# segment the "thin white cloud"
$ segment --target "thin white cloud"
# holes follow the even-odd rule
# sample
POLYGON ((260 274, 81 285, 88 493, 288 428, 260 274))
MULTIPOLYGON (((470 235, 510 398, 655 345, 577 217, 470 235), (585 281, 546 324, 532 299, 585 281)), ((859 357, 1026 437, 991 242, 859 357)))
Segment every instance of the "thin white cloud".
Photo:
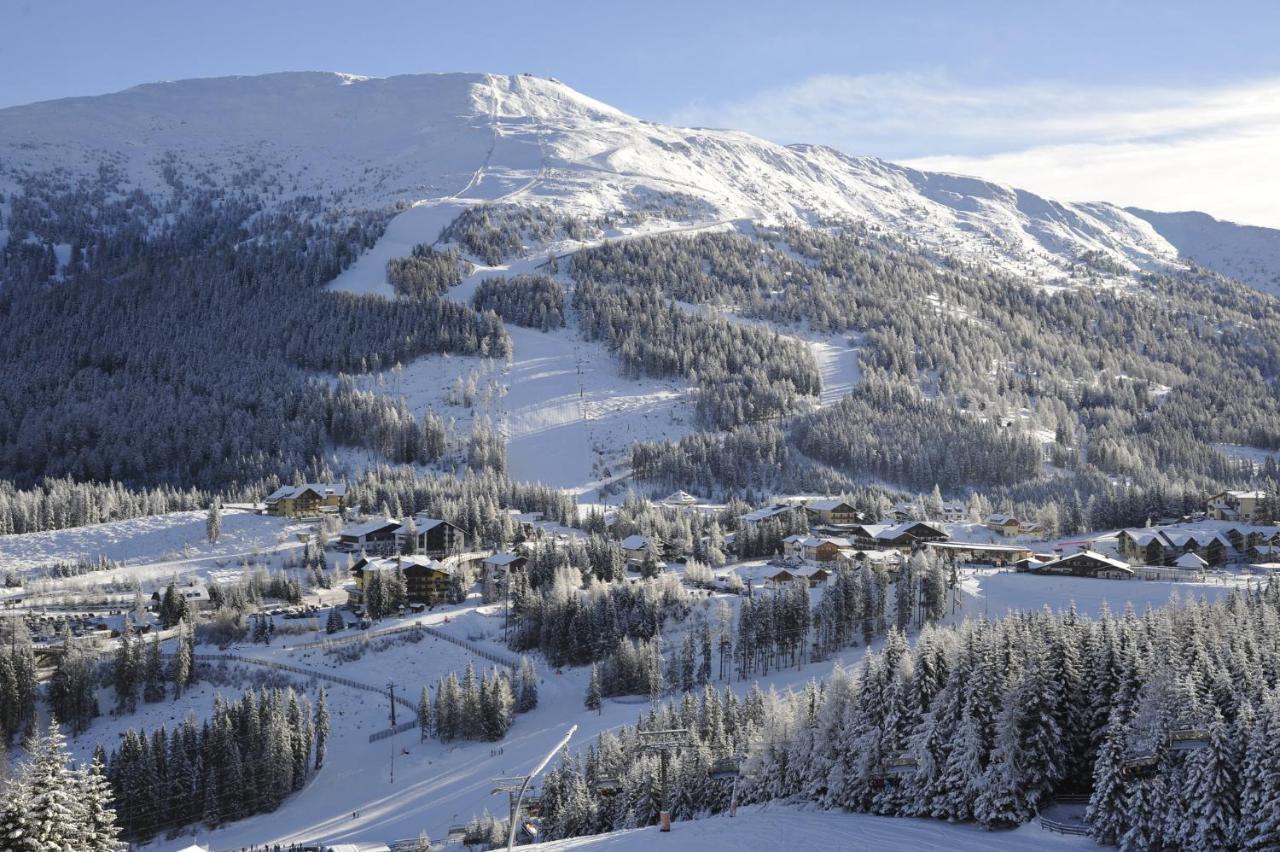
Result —
POLYGON ((940 73, 848 77, 826 76, 758 94, 744 101, 714 105, 693 104, 670 116, 671 123, 740 128, 778 141, 824 143, 851 153, 874 154, 922 168, 976 174, 1067 200, 1104 200, 1165 210, 1200 209, 1222 218, 1280 228, 1280 79, 1213 87, 1081 87, 1055 83, 986 87, 966 87, 940 73))

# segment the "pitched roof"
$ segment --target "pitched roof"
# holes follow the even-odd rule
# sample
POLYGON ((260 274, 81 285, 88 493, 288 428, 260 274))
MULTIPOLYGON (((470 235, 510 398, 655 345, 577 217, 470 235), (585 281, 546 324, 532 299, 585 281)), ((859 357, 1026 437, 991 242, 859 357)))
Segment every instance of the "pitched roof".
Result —
POLYGON ((509 565, 516 561, 526 557, 513 553, 497 553, 485 558, 484 562, 488 564, 501 567, 509 565))
POLYGON ((374 519, 346 528, 341 532, 341 536, 361 537, 390 528, 400 528, 400 522, 390 519, 374 519))
POLYGON ((1014 524, 1019 523, 1018 519, 1011 515, 1004 513, 992 513, 986 517, 984 523, 991 524, 1002 525, 1014 524))
POLYGON ((750 523, 756 522, 793 511, 796 507, 789 504, 783 504, 779 503, 755 509, 739 517, 742 521, 750 523))
POLYGON ((1192 553, 1184 553, 1174 563, 1175 566, 1188 569, 1202 570, 1207 567, 1208 563, 1203 558, 1196 554, 1192 553))
POLYGON ((297 486, 282 486, 267 496, 266 501, 270 502, 287 498, 295 498, 309 490, 313 491, 322 496, 335 495, 341 497, 346 495, 346 485, 339 483, 305 483, 297 486))
POLYGON ((833 511, 842 506, 852 509, 846 500, 831 498, 833 499, 820 499, 810 500, 805 503, 805 508, 815 511, 833 511))
POLYGON ((621 547, 625 550, 638 550, 643 549, 649 546, 649 541, 648 537, 641 535, 635 534, 624 538, 621 542, 621 547))
POLYGON ((1086 549, 1075 552, 1041 565, 1041 569, 1049 568, 1055 565, 1075 560, 1083 557, 1087 557, 1104 563, 1110 567, 1133 574, 1131 566, 1127 563, 1104 555, 1096 551, 1086 549))

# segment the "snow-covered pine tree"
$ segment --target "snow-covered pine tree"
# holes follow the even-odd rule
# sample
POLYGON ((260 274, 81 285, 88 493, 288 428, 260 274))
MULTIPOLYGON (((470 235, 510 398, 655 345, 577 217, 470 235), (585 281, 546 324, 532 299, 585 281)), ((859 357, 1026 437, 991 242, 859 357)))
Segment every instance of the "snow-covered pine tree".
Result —
POLYGON ((589 681, 584 703, 585 708, 589 710, 595 710, 602 714, 602 694, 598 666, 593 663, 591 667, 589 681))

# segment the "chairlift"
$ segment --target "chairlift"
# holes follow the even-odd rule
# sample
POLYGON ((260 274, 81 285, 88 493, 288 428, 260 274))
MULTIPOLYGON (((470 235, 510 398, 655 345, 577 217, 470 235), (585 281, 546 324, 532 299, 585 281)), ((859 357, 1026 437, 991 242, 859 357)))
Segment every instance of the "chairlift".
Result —
POLYGON ((731 779, 737 777, 740 773, 740 761, 734 757, 723 757, 715 760, 710 769, 709 774, 712 779, 719 780, 731 779))
POLYGON ((917 758, 907 752, 900 752, 885 760, 883 770, 889 775, 900 776, 913 774, 918 767, 918 762, 917 758))
POLYGON ((1132 755, 1122 760, 1120 764, 1120 770, 1122 777, 1129 779, 1146 777, 1154 772, 1157 762, 1157 756, 1153 753, 1132 755))
POLYGON ((1176 751, 1192 751, 1208 746, 1209 742, 1209 735, 1207 729, 1187 727, 1170 731, 1168 738, 1170 747, 1176 751))
POLYGON ((608 776, 597 780, 595 786, 596 792, 601 795, 606 797, 615 795, 621 791, 622 786, 618 777, 608 776))
POLYGON ((451 843, 460 842, 464 839, 467 833, 467 826, 464 824, 454 824, 449 827, 447 835, 447 841, 451 843))

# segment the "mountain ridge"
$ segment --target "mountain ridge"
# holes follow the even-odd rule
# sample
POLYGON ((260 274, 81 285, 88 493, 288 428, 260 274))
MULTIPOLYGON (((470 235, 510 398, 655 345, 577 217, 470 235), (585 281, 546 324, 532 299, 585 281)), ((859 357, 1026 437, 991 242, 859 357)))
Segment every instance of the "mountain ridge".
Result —
POLYGON ((0 183, 16 190, 24 176, 54 169, 68 175, 95 173, 104 159, 120 171, 125 183, 151 193, 169 192, 162 164, 176 162, 192 179, 233 186, 236 174, 256 173, 276 181, 280 199, 300 194, 331 196, 345 206, 373 208, 453 197, 555 205, 570 214, 599 215, 653 202, 655 196, 699 201, 698 222, 738 219, 806 222, 852 218, 895 231, 939 252, 993 264, 1048 283, 1064 279, 1075 269, 1104 257, 1100 274, 1165 268, 1178 261, 1178 249, 1145 219, 1110 203, 1063 203, 983 178, 922 171, 820 145, 779 145, 740 131, 670 127, 633 117, 553 79, 468 72, 375 77, 333 72, 283 72, 145 84, 115 94, 51 101, 0 110, 0 148, 5 164, 0 183))

